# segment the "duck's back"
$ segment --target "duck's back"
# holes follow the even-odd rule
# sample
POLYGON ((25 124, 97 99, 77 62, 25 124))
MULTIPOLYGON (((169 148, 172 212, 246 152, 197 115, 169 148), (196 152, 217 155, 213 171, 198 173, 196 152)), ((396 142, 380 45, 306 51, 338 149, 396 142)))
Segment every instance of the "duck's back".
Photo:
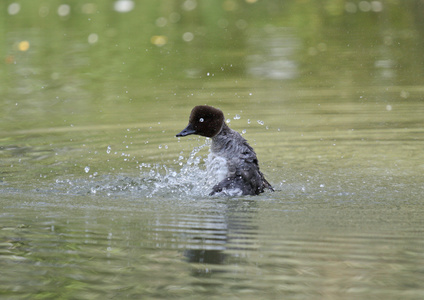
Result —
POLYGON ((227 176, 221 181, 213 187, 213 194, 225 191, 234 191, 231 193, 236 193, 238 192, 243 195, 256 195, 262 193, 266 187, 272 190, 271 186, 266 180, 260 171, 256 154, 253 149, 241 135, 224 124, 220 134, 212 138, 211 153, 216 156, 224 158, 227 162, 227 176))

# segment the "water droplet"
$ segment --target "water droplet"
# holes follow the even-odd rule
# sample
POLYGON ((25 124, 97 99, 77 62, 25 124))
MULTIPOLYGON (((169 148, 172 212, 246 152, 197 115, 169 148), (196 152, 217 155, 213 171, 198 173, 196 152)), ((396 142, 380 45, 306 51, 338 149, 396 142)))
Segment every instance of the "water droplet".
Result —
POLYGON ((11 3, 8 7, 8 12, 10 15, 14 15, 18 13, 19 13, 20 9, 21 8, 19 3, 11 3))
POLYGON ((168 21, 167 20, 165 17, 159 17, 155 22, 156 26, 160 27, 164 27, 166 26, 168 21))
POLYGON ((237 120, 241 118, 240 115, 236 114, 234 117, 235 120, 237 120))
POLYGON ((70 6, 66 4, 63 4, 58 7, 57 12, 59 16, 64 17, 69 15, 71 10, 70 6))
POLYGON ((194 38, 194 34, 190 32, 185 32, 182 37, 182 38, 185 42, 189 42, 193 40, 194 38))
POLYGON ((264 121, 260 120, 257 120, 257 123, 261 125, 264 125, 264 121))
POLYGON ((133 10, 135 5, 133 1, 131 0, 119 0, 115 2, 114 7, 115 11, 122 13, 125 13, 130 11, 133 10))
POLYGON ((88 42, 89 44, 93 44, 97 43, 99 38, 97 34, 95 33, 91 33, 88 37, 88 42))
POLYGON ((186 10, 184 11, 189 11, 194 10, 197 6, 197 1, 195 0, 186 0, 182 5, 182 9, 186 10))
POLYGON ((90 167, 86 166, 84 169, 84 170, 87 174, 90 170, 90 167))

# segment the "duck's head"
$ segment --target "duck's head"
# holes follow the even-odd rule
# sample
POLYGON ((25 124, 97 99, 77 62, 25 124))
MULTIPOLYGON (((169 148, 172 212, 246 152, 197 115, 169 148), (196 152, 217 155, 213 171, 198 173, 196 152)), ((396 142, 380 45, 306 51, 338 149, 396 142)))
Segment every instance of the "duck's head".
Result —
POLYGON ((212 138, 220 132, 224 123, 224 115, 222 111, 216 108, 210 106, 204 105, 199 106, 195 106, 192 110, 189 119, 189 123, 186 128, 176 135, 178 137, 194 134, 212 138))

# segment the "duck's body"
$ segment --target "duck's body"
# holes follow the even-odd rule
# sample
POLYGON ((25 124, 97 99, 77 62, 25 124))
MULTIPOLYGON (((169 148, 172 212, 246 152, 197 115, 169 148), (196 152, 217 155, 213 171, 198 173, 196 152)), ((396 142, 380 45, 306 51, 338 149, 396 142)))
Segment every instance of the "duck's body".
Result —
POLYGON ((214 169, 215 174, 209 174, 216 177, 218 183, 212 187, 211 195, 222 193, 232 195, 257 195, 263 192, 267 188, 273 191, 273 189, 259 169, 258 161, 255 153, 253 149, 239 133, 229 128, 225 123, 223 114, 221 110, 206 105, 194 107, 191 113, 189 123, 187 127, 177 135, 177 137, 192 134, 196 134, 212 138, 211 153, 209 157, 210 169, 214 169))

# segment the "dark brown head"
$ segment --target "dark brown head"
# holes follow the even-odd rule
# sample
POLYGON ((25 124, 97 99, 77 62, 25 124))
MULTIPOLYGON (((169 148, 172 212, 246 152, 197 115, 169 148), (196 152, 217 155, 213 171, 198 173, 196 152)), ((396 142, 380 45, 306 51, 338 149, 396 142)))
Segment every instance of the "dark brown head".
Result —
POLYGON ((192 109, 189 120, 189 124, 186 128, 176 135, 177 137, 190 135, 195 134, 207 137, 213 137, 218 134, 221 130, 224 123, 224 116, 222 111, 216 108, 205 105, 200 106, 196 106, 192 109))

